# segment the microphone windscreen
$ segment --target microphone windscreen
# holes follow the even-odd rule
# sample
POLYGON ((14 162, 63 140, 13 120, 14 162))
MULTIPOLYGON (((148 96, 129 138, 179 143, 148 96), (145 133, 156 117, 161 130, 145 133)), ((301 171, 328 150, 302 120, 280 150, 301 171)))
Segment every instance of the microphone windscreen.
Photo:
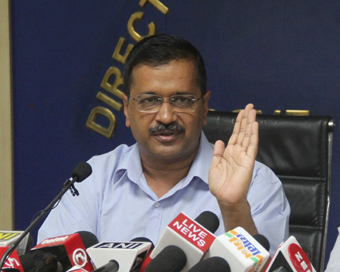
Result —
POLYGON ((145 272, 160 272, 158 271, 167 272, 177 272, 182 270, 186 264, 187 260, 187 258, 183 250, 177 246, 171 245, 164 248, 148 265, 145 270, 145 272))
POLYGON ((216 257, 211 257, 206 259, 199 262, 190 269, 189 268, 188 272, 204 272, 208 271, 221 272, 231 272, 230 267, 227 261, 221 257, 214 256, 216 257))
POLYGON ((85 248, 86 249, 98 243, 99 242, 96 236, 92 233, 88 231, 81 231, 77 232, 80 236, 85 248))
POLYGON ((272 271, 275 272, 288 272, 290 271, 286 268, 282 266, 280 267, 279 267, 272 271))
POLYGON ((36 272, 59 272, 58 269, 59 265, 58 267, 58 261, 56 259, 52 258, 48 261, 48 263, 42 267, 37 269, 36 272))
POLYGON ((88 163, 84 162, 80 162, 75 168, 72 173, 71 176, 72 178, 76 179, 76 182, 80 182, 87 178, 92 173, 92 169, 90 165, 88 163))
POLYGON ((133 239, 130 241, 143 242, 147 242, 151 243, 151 246, 149 250, 150 251, 154 249, 154 245, 152 241, 149 239, 145 237, 137 237, 133 239))
POLYGON ((115 260, 110 260, 109 262, 101 267, 100 267, 93 271, 94 272, 115 272, 119 271, 119 265, 117 261, 115 260))
POLYGON ((208 211, 204 211, 194 220, 201 225, 212 233, 213 233, 218 229, 219 225, 219 220, 217 216, 212 212, 208 211))
POLYGON ((31 270, 36 268, 35 266, 35 262, 32 254, 29 253, 19 256, 19 259, 24 271, 27 272, 31 270))
POLYGON ((270 248, 270 244, 267 238, 264 236, 260 234, 256 234, 252 236, 254 237, 253 238, 258 242, 259 242, 268 252, 270 248))

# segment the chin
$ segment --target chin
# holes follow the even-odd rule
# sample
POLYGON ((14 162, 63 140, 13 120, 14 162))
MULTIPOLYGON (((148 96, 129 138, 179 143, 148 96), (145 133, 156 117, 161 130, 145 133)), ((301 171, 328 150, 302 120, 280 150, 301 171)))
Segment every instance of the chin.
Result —
POLYGON ((171 148, 164 148, 156 150, 155 149, 152 153, 154 158, 158 159, 159 160, 178 160, 185 159, 191 156, 193 152, 194 153, 197 151, 193 150, 191 153, 186 147, 181 147, 183 148, 175 148, 177 149, 171 148), (184 150, 185 152, 182 151, 184 150))

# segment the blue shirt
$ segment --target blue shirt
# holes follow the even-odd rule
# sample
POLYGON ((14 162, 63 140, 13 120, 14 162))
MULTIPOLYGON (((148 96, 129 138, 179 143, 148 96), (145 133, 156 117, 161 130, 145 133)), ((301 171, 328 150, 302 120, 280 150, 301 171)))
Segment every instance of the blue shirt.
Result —
POLYGON ((338 233, 339 233, 333 248, 331 252, 329 260, 327 266, 326 270, 323 272, 337 272, 339 271, 340 263, 340 227, 338 227, 338 233))
MULTIPOLYGON (((213 145, 208 142, 202 131, 200 144, 198 152, 187 176, 183 179, 167 193, 160 198, 149 188, 142 170, 139 148, 137 143, 131 146, 121 145, 109 153, 92 157, 88 162, 92 167, 93 173, 81 183, 75 185, 79 192, 79 196, 73 197, 69 191, 63 196, 58 206, 53 209, 38 232, 38 242, 48 238, 72 233, 83 230, 89 231, 96 235, 99 241, 129 241, 136 237, 148 237, 155 245, 167 225, 182 211, 194 220, 202 212, 208 210, 213 212, 219 217, 220 225, 214 235, 220 235, 225 233, 222 216, 216 198, 210 193, 208 185, 208 173, 213 154, 213 145)), ((256 161, 247 198, 250 205, 253 219, 259 233, 265 236, 270 242, 270 253, 273 254, 281 242, 288 238, 290 207, 283 190, 281 182, 269 168, 256 161)))

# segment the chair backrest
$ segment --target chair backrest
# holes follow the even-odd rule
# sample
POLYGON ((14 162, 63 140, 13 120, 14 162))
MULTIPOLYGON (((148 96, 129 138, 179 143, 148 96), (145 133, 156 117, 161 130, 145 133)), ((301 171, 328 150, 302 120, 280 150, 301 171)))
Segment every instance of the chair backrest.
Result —
MULTIPOLYGON (((328 116, 279 116, 258 114, 257 119, 259 126, 259 146, 257 160, 270 167, 281 180, 291 207, 290 227, 290 235, 294 235, 309 256, 316 271, 322 272, 324 268, 324 260, 327 236, 330 195, 333 130, 333 119, 328 116)), ((213 143, 218 139, 227 143, 231 135, 237 114, 228 112, 209 111, 208 116, 208 123, 203 129, 209 141, 213 143)))

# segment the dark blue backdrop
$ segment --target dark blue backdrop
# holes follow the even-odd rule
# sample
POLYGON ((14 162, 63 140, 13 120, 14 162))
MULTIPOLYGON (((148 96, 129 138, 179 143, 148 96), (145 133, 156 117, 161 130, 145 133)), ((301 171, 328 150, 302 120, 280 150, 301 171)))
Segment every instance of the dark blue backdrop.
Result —
MULTIPOLYGON (((103 0, 97 1, 87 0, 79 1, 60 0, 56 1, 12 1, 12 32, 13 54, 15 190, 15 229, 23 229, 27 227, 35 213, 45 207, 61 189, 62 184, 79 161, 84 161, 96 154, 107 152, 122 143, 134 143, 131 133, 124 125, 124 114, 95 98, 99 91, 121 104, 121 99, 100 87, 102 79, 110 67, 122 68, 122 63, 111 57, 120 37, 126 38, 121 51, 123 55, 128 43, 135 44, 127 29, 130 16, 136 12, 143 12, 143 19, 134 23, 135 30, 144 36, 148 33, 147 24, 154 21, 156 33, 168 33, 184 37, 196 45, 205 59, 208 73, 208 86, 212 93, 210 108, 229 111, 241 108, 250 101, 264 113, 271 114, 276 110, 296 109, 309 110, 311 115, 332 115, 338 125, 340 117, 339 101, 340 71, 340 2, 336 0, 325 1, 307 0, 294 1, 252 0, 218 0, 214 1, 172 0, 160 1, 169 9, 168 13, 164 14, 147 0, 144 6, 139 5, 139 0, 103 0), (91 110, 99 106, 109 109, 116 119, 113 138, 108 139, 85 125, 91 110)), ((334 134, 333 180, 327 258, 336 238, 340 219, 337 212, 340 206, 339 192, 340 160, 338 126, 334 134)), ((102 126, 108 125, 107 119, 98 119, 102 126)), ((37 229, 33 233, 35 238, 37 229)))

